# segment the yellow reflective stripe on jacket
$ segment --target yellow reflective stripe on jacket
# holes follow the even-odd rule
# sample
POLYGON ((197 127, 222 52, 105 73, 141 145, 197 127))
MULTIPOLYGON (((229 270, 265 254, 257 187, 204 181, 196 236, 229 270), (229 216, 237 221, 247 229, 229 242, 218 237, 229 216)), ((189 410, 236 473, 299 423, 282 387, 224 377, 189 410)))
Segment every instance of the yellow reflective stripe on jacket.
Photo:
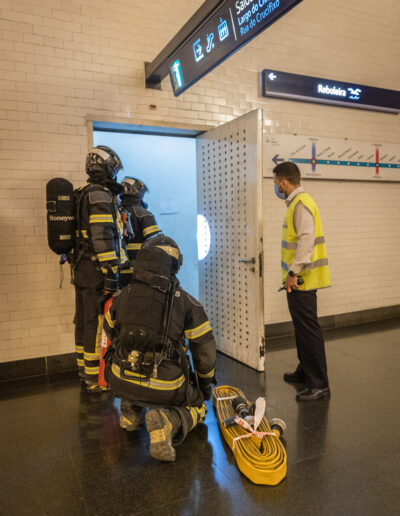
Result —
POLYGON ((122 247, 121 249, 121 253, 120 264, 123 264, 127 262, 128 261, 128 257, 127 256, 124 249, 122 247))
POLYGON ((84 352, 84 359, 90 361, 99 360, 100 356, 100 353, 94 353, 84 352))
POLYGON ((132 372, 134 371, 125 370, 123 374, 133 378, 131 380, 121 376, 120 368, 117 364, 112 364, 112 370, 113 374, 121 380, 127 382, 146 388, 156 390, 169 391, 178 389, 184 384, 185 380, 184 375, 182 375, 174 380, 163 380, 152 378, 147 379, 142 375, 132 372))
POLYGON ((190 415, 192 419, 192 424, 190 429, 194 428, 197 424, 198 415, 196 410, 195 407, 189 407, 190 415))
POLYGON ((282 232, 281 255, 281 278, 283 283, 286 280, 287 272, 296 255, 298 240, 298 236, 294 226, 294 212, 296 205, 300 202, 309 210, 313 217, 314 221, 314 248, 310 263, 299 272, 305 283, 299 287, 299 290, 310 290, 327 287, 331 285, 329 267, 324 235, 318 207, 315 202, 309 194, 302 192, 295 197, 288 207, 285 217, 282 232))
POLYGON ((143 236, 147 236, 155 232, 159 232, 160 230, 158 226, 159 225, 153 225, 143 229, 143 236))
POLYGON ((215 369, 213 369, 208 373, 202 373, 198 372, 198 376, 202 378, 213 378, 215 374, 215 369))
POLYGON ((105 316, 105 319, 107 323, 110 328, 114 328, 116 320, 112 320, 111 316, 109 311, 108 311, 105 316))
POLYGON ((129 268, 120 270, 120 274, 132 274, 133 272, 133 267, 131 267, 129 268))
MULTIPOLYGON (((87 234, 87 230, 83 229, 81 229, 80 232, 81 232, 81 236, 86 239, 90 238, 89 237, 88 232, 87 234)), ((79 232, 80 231, 76 230, 75 235, 79 238, 80 234, 79 236, 79 232)))
POLYGON ((206 321, 206 322, 197 327, 193 329, 191 329, 185 330, 185 338, 190 339, 188 340, 193 340, 201 336, 210 331, 211 331, 211 325, 209 321, 206 321))
POLYGON ((84 346, 75 345, 75 352, 78 353, 83 353, 84 351, 84 346))
MULTIPOLYGON (((118 272, 118 265, 116 265, 111 267, 112 272, 115 274, 118 272)), ((106 273, 110 270, 109 269, 105 267, 101 267, 101 272, 102 270, 103 274, 108 274, 106 273)))
POLYGON ((98 252, 97 257, 100 262, 115 260, 117 259, 117 255, 116 255, 115 251, 109 251, 111 252, 99 253, 98 252))
POLYGON ((190 429, 190 430, 194 428, 197 424, 203 422, 205 418, 206 412, 206 407, 204 403, 200 407, 196 407, 186 406, 186 408, 190 413, 190 415, 192 419, 192 425, 190 429))
POLYGON ((93 367, 88 367, 86 364, 85 367, 85 374, 92 375, 98 375, 99 373, 99 366, 93 367))
POLYGON ((120 212, 118 211, 117 210, 116 216, 116 220, 118 229, 120 234, 122 235, 123 231, 123 224, 120 212))
POLYGON ((95 346, 95 353, 97 353, 100 355, 102 337, 103 325, 104 316, 99 314, 98 317, 98 321, 96 337, 95 346))
POLYGON ((95 223, 106 223, 110 222, 114 224, 114 219, 112 214, 92 214, 91 216, 90 214, 89 222, 90 224, 95 223))
POLYGON ((127 245, 128 252, 129 251, 140 250, 143 245, 142 243, 131 243, 127 245))

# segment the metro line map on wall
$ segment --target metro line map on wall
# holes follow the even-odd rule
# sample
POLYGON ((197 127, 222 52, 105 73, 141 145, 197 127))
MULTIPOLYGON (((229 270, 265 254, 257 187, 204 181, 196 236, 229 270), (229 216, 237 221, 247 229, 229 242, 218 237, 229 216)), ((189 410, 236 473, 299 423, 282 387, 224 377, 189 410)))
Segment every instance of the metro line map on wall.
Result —
POLYGON ((358 141, 341 139, 321 138, 297 135, 275 135, 264 137, 264 177, 271 177, 274 166, 284 161, 291 161, 299 165, 302 177, 308 178, 325 179, 367 180, 400 181, 400 144, 358 141))

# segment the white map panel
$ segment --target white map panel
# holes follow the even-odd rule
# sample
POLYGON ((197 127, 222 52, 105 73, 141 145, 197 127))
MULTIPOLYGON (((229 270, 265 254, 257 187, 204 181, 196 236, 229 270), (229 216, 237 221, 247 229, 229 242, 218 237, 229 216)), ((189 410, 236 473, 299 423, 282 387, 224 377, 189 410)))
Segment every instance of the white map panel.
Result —
POLYGON ((264 177, 271 177, 274 166, 283 161, 291 161, 298 164, 303 178, 328 179, 382 181, 400 181, 400 144, 358 141, 344 139, 322 138, 297 135, 275 135, 264 137, 264 169, 263 173, 264 177))

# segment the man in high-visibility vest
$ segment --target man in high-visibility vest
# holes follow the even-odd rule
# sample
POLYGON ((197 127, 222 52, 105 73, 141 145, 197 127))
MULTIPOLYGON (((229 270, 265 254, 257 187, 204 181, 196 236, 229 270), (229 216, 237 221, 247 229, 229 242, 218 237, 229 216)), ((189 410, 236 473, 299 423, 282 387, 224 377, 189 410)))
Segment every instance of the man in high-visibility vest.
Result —
POLYGON ((288 305, 294 327, 299 364, 294 372, 284 374, 284 381, 304 384, 306 388, 295 395, 298 402, 330 397, 324 340, 317 314, 317 289, 329 287, 331 283, 327 254, 319 210, 315 202, 300 184, 300 171, 296 164, 291 162, 282 162, 273 169, 275 194, 286 202, 287 209, 283 224, 281 258, 281 278, 287 293, 288 305), (299 276, 304 281, 298 285, 299 276))

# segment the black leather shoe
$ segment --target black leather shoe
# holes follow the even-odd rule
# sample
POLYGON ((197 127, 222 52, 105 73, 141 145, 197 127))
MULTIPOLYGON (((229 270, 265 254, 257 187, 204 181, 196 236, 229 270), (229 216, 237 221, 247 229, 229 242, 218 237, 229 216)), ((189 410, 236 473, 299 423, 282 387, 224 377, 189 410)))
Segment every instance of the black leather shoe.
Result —
POLYGON ((304 375, 299 375, 296 371, 292 373, 288 372, 284 373, 283 377, 284 381, 291 383, 305 383, 305 379, 304 375))
POLYGON ((320 388, 307 388, 302 391, 299 392, 296 396, 296 400, 299 401, 312 401, 324 398, 330 398, 330 389, 328 388, 318 389, 320 388))

